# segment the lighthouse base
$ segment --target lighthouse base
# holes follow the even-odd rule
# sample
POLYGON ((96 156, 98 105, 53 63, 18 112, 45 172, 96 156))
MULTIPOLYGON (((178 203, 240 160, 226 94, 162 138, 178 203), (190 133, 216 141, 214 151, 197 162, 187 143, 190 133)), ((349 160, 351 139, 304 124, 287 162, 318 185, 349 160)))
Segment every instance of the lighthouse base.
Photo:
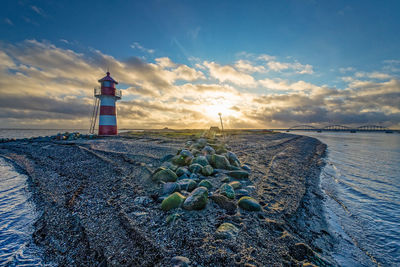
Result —
POLYGON ((118 126, 104 125, 100 125, 98 135, 101 136, 109 136, 116 135, 118 134, 117 127, 118 126))

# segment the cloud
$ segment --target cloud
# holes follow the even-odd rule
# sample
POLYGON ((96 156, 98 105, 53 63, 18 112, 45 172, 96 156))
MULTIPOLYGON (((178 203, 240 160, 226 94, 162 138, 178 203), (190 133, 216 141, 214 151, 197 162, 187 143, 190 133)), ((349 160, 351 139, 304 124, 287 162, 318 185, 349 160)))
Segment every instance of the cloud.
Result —
POLYGON ((259 73, 266 72, 266 70, 264 66, 254 66, 250 61, 246 60, 238 60, 235 64, 236 69, 237 69, 244 72, 250 73, 261 72, 259 73))
MULTIPOLYGON (((274 72, 267 67, 269 62, 280 62, 271 56, 258 60, 259 55, 244 54, 230 65, 223 65, 213 61, 205 61, 200 65, 193 67, 175 62, 170 57, 159 57, 150 62, 137 57, 132 57, 120 60, 95 49, 91 49, 79 53, 70 49, 64 49, 45 41, 27 40, 16 44, 0 43, 0 92, 3 96, 0 100, 0 116, 2 120, 2 127, 31 127, 61 128, 88 127, 93 101, 93 87, 99 86, 97 80, 103 77, 106 68, 110 67, 111 75, 123 85, 123 98, 117 105, 119 117, 118 122, 120 128, 205 128, 218 123, 218 112, 222 112, 226 127, 251 128, 277 128, 302 123, 326 124, 330 123, 351 124, 376 124, 395 127, 400 124, 400 81, 393 75, 384 79, 381 71, 359 72, 353 76, 341 77, 346 83, 345 88, 339 88, 317 85, 305 79, 288 79, 287 73, 274 72)), ((296 62, 279 63, 288 64, 288 69, 280 71, 300 71, 303 67, 296 67, 296 62)), ((195 59, 196 64, 201 64, 201 59, 195 59)))
POLYGON ((364 78, 379 79, 389 79, 391 76, 388 74, 380 72, 376 72, 377 71, 373 72, 369 72, 371 73, 363 72, 356 72, 355 75, 358 78, 364 78))
POLYGON ((237 70, 234 67, 227 65, 222 66, 214 62, 203 61, 203 65, 207 67, 210 73, 211 77, 215 78, 221 82, 229 82, 242 86, 249 86, 251 87, 255 85, 255 80, 251 75, 241 72, 237 70))
POLYGON ((152 54, 156 51, 154 49, 150 49, 143 47, 140 43, 136 42, 135 42, 129 46, 131 47, 131 48, 140 50, 141 51, 147 53, 152 54))
POLYGON ((32 5, 31 8, 33 11, 43 17, 46 17, 46 15, 42 9, 36 6, 32 5))
POLYGON ((293 63, 287 63, 275 61, 270 61, 266 63, 268 64, 267 65, 270 70, 280 72, 280 71, 292 69, 296 71, 296 73, 301 74, 313 74, 314 72, 312 66, 308 64, 304 65, 297 62, 293 63))
POLYGON ((14 25, 12 21, 8 18, 5 18, 4 21, 5 23, 11 26, 13 26, 14 25))
POLYGON ((339 72, 342 73, 352 72, 356 70, 352 67, 348 67, 342 68, 344 67, 340 68, 339 67, 339 72))

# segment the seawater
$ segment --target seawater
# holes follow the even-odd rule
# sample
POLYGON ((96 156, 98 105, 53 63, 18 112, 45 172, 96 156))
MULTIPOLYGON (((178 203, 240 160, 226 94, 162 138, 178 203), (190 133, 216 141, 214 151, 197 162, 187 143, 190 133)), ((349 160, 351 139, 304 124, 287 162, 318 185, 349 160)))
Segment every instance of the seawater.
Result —
MULTIPOLYGON (((12 164, 12 162, 4 158, 0 157, 0 266, 52 266, 52 264, 44 264, 42 251, 33 243, 32 236, 34 229, 34 224, 37 219, 38 214, 35 206, 31 198, 31 194, 29 190, 27 181, 28 177, 12 164)), ((0 138, 25 138, 52 135, 65 131, 74 132, 80 130, 57 130, 13 129, 0 129, 0 138)))
POLYGON ((31 195, 28 189, 27 180, 27 176, 18 172, 12 164, 5 159, 0 157, 0 266, 43 266, 40 249, 33 244, 32 238, 32 234, 34 230, 33 225, 37 218, 37 214, 34 204, 30 199, 31 195))
POLYGON ((301 134, 317 138, 328 146, 327 151, 326 164, 321 174, 321 188, 326 193, 325 204, 326 214, 331 230, 338 239, 333 255, 340 266, 400 266, 400 134, 396 133, 390 134, 382 133, 310 132, 292 132, 296 134, 301 134))

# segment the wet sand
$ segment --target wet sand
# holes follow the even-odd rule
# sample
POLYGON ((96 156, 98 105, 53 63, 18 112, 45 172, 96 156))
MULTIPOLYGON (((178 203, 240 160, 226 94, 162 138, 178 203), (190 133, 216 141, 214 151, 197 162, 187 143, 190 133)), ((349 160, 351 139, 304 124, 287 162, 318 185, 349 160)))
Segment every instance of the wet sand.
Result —
POLYGON ((194 266, 301 266, 312 264, 323 266, 335 265, 328 252, 334 241, 328 231, 322 208, 323 196, 319 187, 319 175, 326 146, 314 138, 285 134, 244 133, 231 136, 227 143, 242 162, 251 167, 250 180, 254 187, 250 193, 264 208, 259 212, 250 212, 240 209, 234 214, 230 214, 210 200, 205 209, 198 211, 177 210, 162 211, 157 196, 160 187, 150 179, 151 173, 161 165, 161 158, 169 154, 176 154, 190 137, 184 138, 138 135, 90 140, 62 141, 17 141, 0 144, 0 155, 11 159, 28 173, 35 202, 41 215, 35 225, 34 242, 45 249, 46 259, 62 266, 170 266, 172 256, 186 256, 194 266), (214 234, 219 225, 228 222, 240 229, 236 239, 217 239, 214 234), (171 224, 166 223, 167 215, 178 213, 180 219, 171 224))

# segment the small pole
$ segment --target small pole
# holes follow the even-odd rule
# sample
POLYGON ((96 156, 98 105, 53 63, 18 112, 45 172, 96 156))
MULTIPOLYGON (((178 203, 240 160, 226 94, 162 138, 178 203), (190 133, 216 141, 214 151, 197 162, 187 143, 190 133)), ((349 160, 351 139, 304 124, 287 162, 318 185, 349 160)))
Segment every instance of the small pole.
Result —
POLYGON ((222 133, 224 141, 225 141, 224 129, 222 119, 222 115, 223 114, 219 113, 218 114, 220 118, 220 120, 222 131, 222 133))

